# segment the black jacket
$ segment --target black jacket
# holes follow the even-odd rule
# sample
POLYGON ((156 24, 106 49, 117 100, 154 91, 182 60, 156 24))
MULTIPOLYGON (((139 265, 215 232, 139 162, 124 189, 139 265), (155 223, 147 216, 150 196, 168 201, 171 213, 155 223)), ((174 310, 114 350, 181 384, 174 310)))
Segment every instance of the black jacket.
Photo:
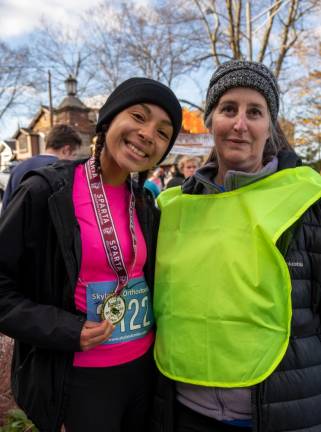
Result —
POLYGON ((183 184, 184 182, 184 177, 181 173, 177 172, 169 181, 166 186, 166 189, 173 187, 179 186, 183 184))
MULTIPOLYGON (((77 161, 72 163, 59 162, 52 167, 48 167, 29 173, 0 219, 0 331, 15 339, 15 346, 12 367, 12 388, 17 403, 43 432, 58 432, 62 423, 65 398, 68 391, 68 379, 74 352, 80 350, 80 335, 85 317, 74 309, 74 291, 81 263, 81 245, 79 225, 75 217, 72 198, 73 179, 75 166, 85 161, 77 161)), ((147 262, 144 270, 147 283, 153 288, 155 245, 159 219, 152 196, 134 187, 137 213, 147 245, 147 262)))
MULTIPOLYGON (((296 225, 282 235, 278 243, 278 247, 284 256, 288 265, 292 282, 292 305, 293 311, 290 342, 284 358, 274 372, 263 382, 253 387, 252 392, 253 432, 321 432, 321 347, 320 324, 321 292, 321 205, 320 201, 308 209, 296 225)), ((175 391, 174 383, 160 374, 154 406, 152 432, 173 432, 173 426, 175 391)), ((294 167, 298 161, 293 153, 283 153, 279 155, 279 169, 294 167)), ((200 186, 194 193, 203 193, 200 186)))

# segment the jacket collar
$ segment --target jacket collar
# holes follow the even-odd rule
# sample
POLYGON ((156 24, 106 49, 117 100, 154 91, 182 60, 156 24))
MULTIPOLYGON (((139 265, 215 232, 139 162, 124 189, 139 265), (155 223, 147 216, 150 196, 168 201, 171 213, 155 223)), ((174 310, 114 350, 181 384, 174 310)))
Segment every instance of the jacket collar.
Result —
MULTIPOLYGON (((245 173, 234 171, 229 171, 226 175, 224 183, 225 189, 227 191, 235 189, 244 186, 267 176, 277 171, 288 168, 293 168, 302 165, 301 160, 294 151, 283 150, 278 153, 277 157, 274 157, 271 162, 264 166, 262 170, 258 173, 245 173)), ((214 181, 219 166, 214 162, 210 162, 205 165, 196 171, 196 173, 185 181, 182 186, 182 192, 188 194, 210 194, 223 192, 214 181)))

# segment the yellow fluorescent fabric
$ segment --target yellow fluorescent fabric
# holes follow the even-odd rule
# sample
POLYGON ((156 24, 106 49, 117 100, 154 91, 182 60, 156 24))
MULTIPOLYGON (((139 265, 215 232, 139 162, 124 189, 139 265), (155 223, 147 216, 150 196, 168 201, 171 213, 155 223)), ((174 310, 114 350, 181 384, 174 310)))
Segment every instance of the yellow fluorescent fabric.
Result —
POLYGON ((158 201, 162 213, 158 240, 155 284, 154 309, 157 325, 155 359, 158 367, 163 374, 175 380, 207 386, 234 387, 250 386, 262 381, 273 372, 285 354, 289 342, 291 314, 291 284, 287 264, 275 244, 280 235, 296 221, 315 202, 321 197, 321 177, 310 168, 302 167, 281 171, 255 183, 231 192, 209 195, 192 195, 182 194, 180 188, 173 188, 161 194, 158 201))

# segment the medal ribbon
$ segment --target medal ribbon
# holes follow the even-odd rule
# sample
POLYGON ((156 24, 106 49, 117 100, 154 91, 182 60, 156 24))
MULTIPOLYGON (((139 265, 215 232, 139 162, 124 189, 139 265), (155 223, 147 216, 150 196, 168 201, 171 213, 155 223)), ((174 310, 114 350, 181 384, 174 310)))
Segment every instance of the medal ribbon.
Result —
MULTIPOLYGON (((114 294, 119 295, 128 283, 128 275, 116 230, 114 224, 107 197, 104 190, 101 175, 96 172, 95 163, 93 156, 85 164, 86 176, 98 226, 107 258, 111 267, 117 275, 117 285, 114 294)), ((131 271, 135 265, 137 248, 137 240, 134 225, 134 217, 135 199, 132 188, 132 181, 129 206, 129 216, 133 255, 133 262, 131 267, 131 271)))

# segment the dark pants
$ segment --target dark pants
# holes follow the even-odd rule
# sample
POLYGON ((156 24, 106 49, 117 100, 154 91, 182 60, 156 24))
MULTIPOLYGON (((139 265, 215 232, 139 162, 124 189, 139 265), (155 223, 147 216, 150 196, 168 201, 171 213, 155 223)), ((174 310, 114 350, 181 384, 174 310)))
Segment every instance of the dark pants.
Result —
POLYGON ((155 374, 154 363, 151 349, 147 354, 132 362, 113 367, 103 368, 73 368, 69 396, 66 408, 64 424, 67 432, 92 432, 96 431, 109 432, 142 432, 148 430, 149 419, 154 388, 155 374))
POLYGON ((244 427, 232 426, 215 420, 209 417, 200 414, 192 410, 180 403, 176 401, 175 406, 175 412, 174 416, 175 420, 175 424, 174 431, 177 432, 246 432, 250 431, 253 429, 244 427))

